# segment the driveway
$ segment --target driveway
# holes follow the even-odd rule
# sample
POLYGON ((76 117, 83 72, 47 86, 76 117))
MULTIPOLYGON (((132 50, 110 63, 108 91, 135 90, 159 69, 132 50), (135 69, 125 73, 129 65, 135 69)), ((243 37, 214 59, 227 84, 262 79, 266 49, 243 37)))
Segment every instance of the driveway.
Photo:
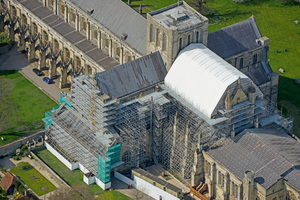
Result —
MULTIPOLYGON (((35 85, 47 95, 52 99, 58 103, 60 94, 61 94, 61 90, 58 88, 58 84, 48 84, 42 80, 43 76, 38 76, 31 70, 35 67, 27 60, 27 54, 18 53, 16 43, 9 52, 0 56, 0 70, 17 70, 25 77, 35 85)), ((48 74, 47 70, 46 69, 43 73, 48 74)))

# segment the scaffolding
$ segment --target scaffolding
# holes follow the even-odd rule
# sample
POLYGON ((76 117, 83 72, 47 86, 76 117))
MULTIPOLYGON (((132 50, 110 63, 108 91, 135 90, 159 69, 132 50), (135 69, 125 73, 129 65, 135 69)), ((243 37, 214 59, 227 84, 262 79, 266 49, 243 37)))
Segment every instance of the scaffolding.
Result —
POLYGON ((133 99, 130 103, 124 104, 120 104, 117 108, 117 113, 118 113, 115 126, 118 130, 123 141, 122 142, 127 146, 129 146, 130 158, 126 160, 124 158, 123 160, 128 167, 145 167, 146 157, 146 137, 149 133, 149 122, 150 112, 149 106, 150 106, 149 102, 141 103, 133 99))
POLYGON ((160 106, 154 106, 155 120, 155 132, 154 143, 162 138, 161 157, 159 161, 160 162, 183 180, 190 181, 194 162, 194 154, 200 146, 198 145, 204 146, 212 143, 222 137, 224 137, 223 133, 206 123, 205 120, 196 115, 196 114, 186 107, 179 101, 168 94, 163 95, 170 101, 160 106))
POLYGON ((47 142, 54 148, 64 156, 69 162, 73 163, 78 162, 84 166, 87 170, 97 177, 102 176, 98 172, 99 168, 98 164, 100 156, 104 159, 109 159, 113 158, 113 162, 108 163, 113 164, 119 161, 121 155, 114 155, 120 153, 120 145, 114 145, 117 147, 113 148, 111 146, 113 137, 109 138, 107 135, 97 134, 94 128, 90 125, 86 119, 82 118, 80 114, 72 109, 72 108, 63 104, 55 111, 50 114, 52 120, 52 124, 51 128, 47 132, 47 142), (114 151, 111 151, 111 147, 114 151))
POLYGON ((219 110, 216 118, 209 119, 195 109, 186 101, 163 85, 151 93, 134 97, 129 95, 120 99, 112 99, 106 94, 101 93, 94 79, 89 76, 81 76, 73 79, 71 96, 63 95, 60 99, 61 107, 56 107, 50 112, 46 113, 46 127, 50 128, 51 133, 48 137, 50 143, 69 160, 84 163, 87 169, 99 177, 102 182, 106 183, 110 181, 110 171, 120 164, 117 160, 123 159, 126 168, 144 167, 153 161, 156 164, 162 164, 183 180, 190 181, 192 176, 193 168, 197 163, 194 156, 196 152, 209 146, 221 138, 230 135, 232 129, 238 133, 246 128, 253 127, 256 120, 270 115, 273 110, 267 107, 263 100, 256 100, 255 105, 248 101, 243 102, 234 106, 229 110, 219 110), (122 143, 122 157, 120 146, 116 147, 112 144, 119 144, 122 143))

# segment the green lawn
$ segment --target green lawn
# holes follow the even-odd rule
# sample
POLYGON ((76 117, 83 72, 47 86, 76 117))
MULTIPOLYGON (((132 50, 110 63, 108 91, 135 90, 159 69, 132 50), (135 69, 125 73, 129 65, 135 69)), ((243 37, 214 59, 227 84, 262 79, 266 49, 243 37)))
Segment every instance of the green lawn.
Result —
MULTIPOLYGON (((131 0, 131 7, 134 8, 138 7, 142 4, 147 6, 148 7, 153 10, 156 10, 170 5, 179 2, 176 0, 162 0, 164 1, 160 0, 131 0)), ((128 0, 123 0, 123 2, 128 3, 128 0)), ((144 11, 146 11, 145 8, 144 11)))
POLYGON ((76 170, 72 171, 70 170, 61 162, 45 148, 42 148, 32 151, 42 160, 53 170, 63 179, 71 186, 80 193, 83 191, 91 192, 95 195, 99 195, 110 196, 115 197, 111 199, 119 199, 123 200, 129 199, 128 197, 122 194, 117 191, 106 191, 104 192, 99 186, 95 184, 91 185, 90 186, 83 182, 83 174, 80 170, 76 170))
POLYGON ((52 191, 56 189, 56 187, 50 182, 41 174, 27 162, 22 162, 17 165, 17 166, 10 170, 17 176, 29 187, 38 195, 40 196, 52 191), (42 188, 45 187, 47 188, 42 188))
POLYGON ((124 195, 117 191, 112 191, 110 192, 106 192, 98 195, 97 200, 114 200, 112 199, 121 200, 130 200, 130 198, 124 195))
POLYGON ((16 106, 18 106, 17 113, 18 117, 13 117, 9 119, 8 130, 0 131, 0 135, 6 140, 4 141, 0 140, 0 146, 21 138, 25 136, 33 133, 44 128, 44 124, 42 119, 45 115, 45 112, 49 111, 53 107, 57 105, 56 103, 47 96, 39 89, 24 77, 20 73, 16 71, 0 71, 0 76, 5 77, 11 87, 13 92, 11 96, 16 106))

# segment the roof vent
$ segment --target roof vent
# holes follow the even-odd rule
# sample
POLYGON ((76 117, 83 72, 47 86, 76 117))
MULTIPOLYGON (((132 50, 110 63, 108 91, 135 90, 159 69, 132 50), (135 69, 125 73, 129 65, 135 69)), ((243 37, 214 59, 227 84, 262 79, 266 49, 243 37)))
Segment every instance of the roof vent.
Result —
POLYGON ((89 8, 88 10, 87 8, 87 13, 90 15, 92 15, 94 11, 94 8, 89 8))
POLYGON ((121 39, 126 40, 128 36, 126 33, 124 33, 121 35, 121 39))
POLYGON ((171 13, 171 15, 174 19, 175 17, 175 20, 180 21, 186 19, 188 16, 184 13, 183 12, 178 10, 179 11, 175 11, 171 13))

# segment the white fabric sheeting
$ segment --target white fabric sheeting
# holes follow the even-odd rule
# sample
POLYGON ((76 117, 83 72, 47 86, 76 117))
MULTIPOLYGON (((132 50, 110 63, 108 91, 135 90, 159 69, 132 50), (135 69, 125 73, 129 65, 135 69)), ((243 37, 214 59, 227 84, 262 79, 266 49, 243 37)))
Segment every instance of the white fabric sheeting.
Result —
MULTIPOLYGON (((230 84, 234 83, 240 77, 242 83, 246 79, 251 82, 251 79, 234 67, 225 61, 201 43, 191 44, 182 50, 176 59, 166 77, 165 78, 165 83, 168 87, 190 103, 197 109, 211 119, 211 117, 222 96, 230 84)), ((257 87, 256 88, 261 93, 257 87)))

